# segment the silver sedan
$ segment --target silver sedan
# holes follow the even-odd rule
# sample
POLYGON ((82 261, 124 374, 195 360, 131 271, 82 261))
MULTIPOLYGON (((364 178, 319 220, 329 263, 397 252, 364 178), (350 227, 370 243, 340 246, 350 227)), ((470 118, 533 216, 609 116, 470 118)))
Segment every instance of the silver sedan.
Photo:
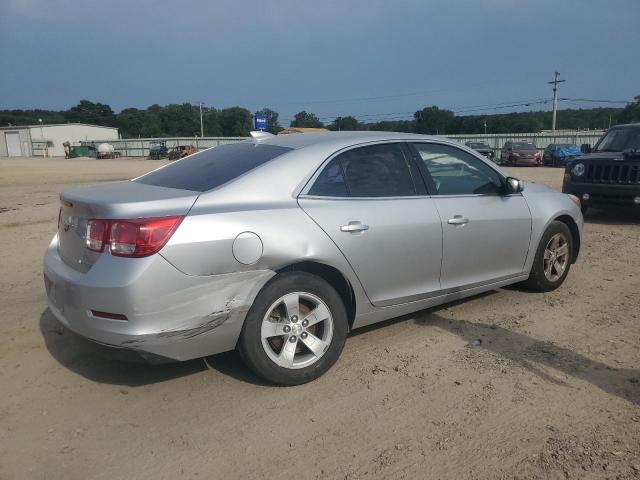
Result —
POLYGON ((288 385, 304 383, 322 375, 337 361, 349 330, 519 282, 536 291, 550 291, 562 285, 580 249, 583 220, 577 198, 514 179, 471 149, 440 138, 396 133, 340 132, 273 136, 258 133, 249 141, 212 148, 165 166, 133 180, 70 189, 62 192, 58 231, 44 254, 44 272, 49 308, 65 327, 95 342, 139 351, 146 358, 192 359, 237 348, 248 366, 268 381, 288 385))

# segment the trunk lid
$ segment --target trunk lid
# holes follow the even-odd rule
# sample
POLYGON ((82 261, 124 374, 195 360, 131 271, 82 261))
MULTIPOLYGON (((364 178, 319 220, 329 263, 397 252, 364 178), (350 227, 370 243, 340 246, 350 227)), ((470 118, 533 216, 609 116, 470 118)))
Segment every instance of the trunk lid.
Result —
POLYGON ((86 232, 88 219, 128 219, 158 217, 187 214, 193 204, 198 197, 198 192, 148 185, 130 181, 124 181, 97 185, 72 188, 60 193, 61 208, 58 235, 58 251, 63 261, 77 271, 88 272, 101 253, 91 251, 86 246, 86 232))

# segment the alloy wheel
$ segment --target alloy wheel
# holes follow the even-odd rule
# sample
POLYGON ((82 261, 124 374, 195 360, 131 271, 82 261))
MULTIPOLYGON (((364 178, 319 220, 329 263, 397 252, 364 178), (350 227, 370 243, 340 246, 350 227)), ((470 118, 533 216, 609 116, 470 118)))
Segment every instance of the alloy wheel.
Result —
POLYGON ((307 367, 317 362, 325 353, 330 346, 333 335, 333 320, 330 310, 324 301, 315 295, 307 292, 293 292, 282 296, 271 305, 263 319, 261 327, 261 341, 265 352, 272 361, 282 367, 290 369, 298 369, 307 367))
POLYGON ((556 282, 562 277, 569 263, 569 246, 568 241, 564 234, 560 233, 557 233, 550 238, 545 248, 543 259, 543 268, 545 276, 549 282, 556 282))

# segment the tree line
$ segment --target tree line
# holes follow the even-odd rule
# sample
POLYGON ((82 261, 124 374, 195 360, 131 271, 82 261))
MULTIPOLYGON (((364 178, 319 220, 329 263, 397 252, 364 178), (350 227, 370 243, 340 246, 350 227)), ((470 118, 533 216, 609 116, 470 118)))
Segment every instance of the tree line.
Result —
MULTIPOLYGON (((200 136, 200 106, 187 103, 162 106, 155 104, 145 109, 127 108, 116 114, 109 105, 82 100, 78 104, 64 111, 40 110, 0 110, 0 126, 38 125, 40 118, 44 124, 61 123, 86 123, 105 126, 117 127, 124 138, 167 137, 171 136, 190 137, 200 136)), ((313 112, 302 111, 295 114, 289 126, 294 127, 326 128, 330 130, 357 130, 390 131, 431 134, 532 133, 551 128, 551 114, 547 111, 538 111, 483 115, 457 115, 452 111, 431 106, 416 111, 411 119, 370 122, 362 122, 353 116, 336 117, 331 123, 324 124, 313 112)), ((282 130, 278 112, 267 107, 252 113, 248 109, 237 106, 221 109, 202 107, 204 136, 247 136, 253 128, 253 117, 254 113, 266 115, 269 133, 277 133, 282 130)), ((640 122, 640 95, 633 102, 622 108, 565 109, 558 112, 557 129, 601 129, 620 123, 640 122)))

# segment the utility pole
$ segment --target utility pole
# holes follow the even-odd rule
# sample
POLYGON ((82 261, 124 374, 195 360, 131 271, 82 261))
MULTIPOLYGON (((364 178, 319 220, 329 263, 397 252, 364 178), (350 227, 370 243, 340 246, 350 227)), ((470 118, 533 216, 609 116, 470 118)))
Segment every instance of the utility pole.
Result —
POLYGON ((200 119, 201 133, 201 137, 203 137, 204 136, 203 131, 203 114, 202 110, 203 102, 199 102, 200 112, 200 119))
POLYGON ((566 81, 558 79, 560 75, 556 70, 555 74, 554 81, 546 82, 553 85, 553 102, 552 125, 552 132, 553 130, 555 133, 556 127, 557 103, 557 96, 558 84, 566 81))
POLYGON ((484 120, 484 133, 486 136, 487 132, 487 126, 486 117, 484 120))

